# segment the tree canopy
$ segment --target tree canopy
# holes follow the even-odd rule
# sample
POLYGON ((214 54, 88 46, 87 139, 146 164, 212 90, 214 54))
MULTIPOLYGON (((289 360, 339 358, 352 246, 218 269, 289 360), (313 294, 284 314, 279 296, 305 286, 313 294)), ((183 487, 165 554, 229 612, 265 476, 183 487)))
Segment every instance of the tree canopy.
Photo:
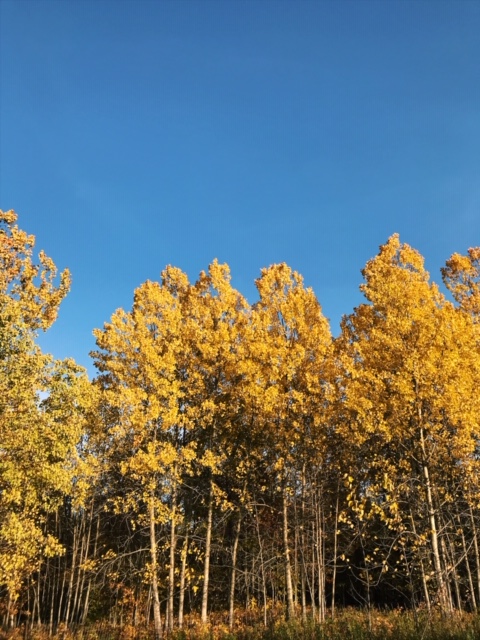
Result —
POLYGON ((102 327, 94 330, 98 348, 92 355, 99 374, 92 382, 72 360, 58 361, 42 353, 37 343, 38 332, 50 328, 71 285, 68 269, 58 275, 54 262, 41 251, 34 260, 34 238, 19 229, 15 212, 0 212, 0 612, 6 625, 43 624, 51 628, 98 619, 135 626, 153 623, 156 638, 185 624, 186 616, 198 616, 204 624, 215 611, 226 611, 232 628, 240 609, 259 612, 265 624, 280 611, 290 617, 311 615, 321 621, 341 603, 369 607, 376 605, 476 610, 480 604, 479 501, 480 339, 480 248, 451 256, 441 271, 451 302, 425 271, 422 255, 393 234, 362 270, 364 302, 343 318, 340 335, 334 338, 316 295, 286 263, 263 268, 257 281, 258 299, 253 305, 231 286, 229 266, 213 261, 194 283, 179 268, 167 265, 157 282, 147 281, 135 290, 131 310, 118 309, 102 327))

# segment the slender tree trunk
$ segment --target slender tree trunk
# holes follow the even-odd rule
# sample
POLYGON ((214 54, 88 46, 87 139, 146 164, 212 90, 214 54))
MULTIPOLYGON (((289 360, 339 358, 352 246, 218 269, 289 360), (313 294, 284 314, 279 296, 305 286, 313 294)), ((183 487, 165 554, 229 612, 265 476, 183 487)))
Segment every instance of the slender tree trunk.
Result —
POLYGON ((294 600, 293 593, 292 574, 288 530, 288 508, 286 487, 283 487, 282 497, 283 517, 283 532, 284 554, 285 572, 286 578, 287 600, 287 618, 292 620, 295 616, 294 600))
POLYGON ((317 535, 316 546, 316 553, 318 580, 318 611, 319 621, 322 622, 325 620, 326 607, 325 588, 325 544, 323 532, 323 513, 321 501, 317 489, 315 493, 316 497, 316 531, 317 535))
MULTIPOLYGON (((422 466, 427 505, 430 530, 430 535, 431 547, 434 564, 434 569, 437 588, 437 592, 440 606, 443 612, 447 613, 451 612, 451 606, 447 591, 447 586, 445 582, 441 561, 437 528, 433 498, 426 452, 423 427, 420 427, 420 441, 422 453, 422 466)), ((421 425, 421 411, 419 407, 419 420, 421 425)))
POLYGON ((336 586, 337 564, 338 536, 338 529, 339 507, 339 485, 338 483, 337 490, 335 511, 334 532, 333 564, 332 585, 331 616, 333 620, 335 616, 335 598, 336 586))
POLYGON ((423 560, 424 559, 420 558, 420 564, 421 578, 422 584, 427 610, 430 614, 431 608, 431 603, 426 574, 423 560))
POLYGON ((150 545, 151 567, 151 585, 153 600, 154 626, 155 640, 162 638, 162 626, 158 586, 157 565, 157 544, 156 537, 155 514, 154 496, 152 494, 150 501, 149 509, 150 531, 150 545))
POLYGON ((467 573, 471 602, 471 607, 473 611, 477 611, 477 607, 475 591, 471 569, 469 559, 469 553, 460 517, 457 513, 457 518, 461 532, 462 544, 463 556, 467 573))
POLYGON ((202 623, 206 624, 208 620, 208 603, 209 581, 210 567, 211 545, 213 518, 213 479, 211 479, 210 484, 208 504, 207 526, 205 548, 204 573, 201 612, 201 619, 202 623))
POLYGON ((264 558, 263 551, 263 542, 260 534, 260 530, 257 506, 255 504, 255 518, 257 538, 259 547, 260 565, 262 584, 263 606, 263 620, 265 628, 268 622, 267 617, 267 590, 265 568, 264 558))
MULTIPOLYGON (((448 607, 447 611, 454 611, 454 606, 451 582, 448 570, 444 570, 444 581, 446 593, 448 601, 448 607)), ((453 560, 450 562, 444 536, 440 537, 441 562, 442 566, 447 567, 450 565, 453 567, 453 560)))
MULTIPOLYGON (((81 622, 84 626, 88 613, 89 604, 89 600, 91 589, 92 577, 90 573, 88 578, 87 587, 84 603, 81 622)), ((98 542, 100 526, 100 517, 101 516, 97 515, 96 528, 94 545, 92 557, 95 561, 97 554, 98 542)))
POLYGON ((300 579, 301 597, 301 601, 302 619, 305 623, 307 616, 306 592, 306 582, 305 567, 303 562, 300 567, 301 574, 300 579))
MULTIPOLYGON (((37 584, 39 585, 35 593, 35 586, 34 589, 34 593, 35 597, 34 608, 36 608, 37 612, 37 620, 41 620, 41 591, 40 582, 37 584)), ((30 626, 32 628, 35 622, 35 617, 33 613, 32 614, 30 626)), ((45 579, 47 579, 47 575, 45 575, 45 579)), ((39 574, 41 573, 39 570, 39 574)))
POLYGON ((184 618, 184 610, 186 574, 186 569, 188 549, 188 524, 187 526, 183 545, 181 555, 180 581, 179 592, 178 620, 178 625, 181 630, 183 628, 184 618))
MULTIPOLYGON (((425 602, 428 612, 432 611, 431 610, 431 604, 426 575, 423 559, 419 553, 419 561, 421 576, 421 581, 424 594, 425 602)), ((412 527, 412 531, 415 537, 417 537, 417 532, 411 504, 410 507, 410 519, 412 527)))
POLYGON ((67 561, 62 562, 62 558, 58 558, 58 579, 57 584, 59 584, 60 580, 61 565, 64 565, 63 569, 62 582, 61 586, 59 588, 59 595, 58 608, 55 607, 55 593, 52 594, 52 608, 50 614, 50 635, 53 635, 55 622, 58 626, 61 620, 63 603, 66 581, 66 577, 67 561), (56 611, 56 622, 54 619, 54 614, 56 611))
POLYGON ((444 547, 444 557, 448 560, 448 565, 452 567, 451 572, 451 580, 453 583, 455 594, 455 598, 457 605, 458 610, 462 612, 463 608, 458 572, 457 569, 460 562, 457 557, 455 551, 451 538, 449 534, 447 534, 448 549, 444 547))
POLYGON ((73 592, 73 588, 76 566, 77 557, 78 549, 78 540, 79 534, 78 529, 76 521, 74 525, 73 541, 72 552, 72 556, 68 589, 67 603, 66 607, 65 618, 64 618, 66 626, 68 626, 70 621, 70 613, 72 601, 73 592))
POLYGON ((14 613, 16 608, 15 605, 17 598, 12 598, 12 597, 9 591, 7 609, 7 626, 12 629, 14 628, 15 624, 15 618, 14 613))
POLYGON ((306 474, 305 470, 306 466, 304 461, 302 466, 301 479, 301 521, 299 529, 300 547, 300 556, 301 560, 300 567, 301 606, 302 612, 302 619, 305 623, 307 615, 306 592, 306 588, 308 577, 306 563, 306 558, 307 554, 305 534, 306 516, 306 500, 305 496, 306 490, 306 474))
POLYGON ((423 470, 427 500, 428 516, 429 517, 431 546, 434 563, 434 570, 437 587, 437 591, 439 602, 443 612, 448 612, 451 610, 441 562, 435 514, 430 483, 428 466, 424 463, 423 470))
MULTIPOLYGON (((171 526, 170 541, 170 560, 169 573, 168 596, 167 623, 166 625, 169 632, 173 631, 174 619, 174 604, 175 582, 175 565, 176 543, 177 539, 176 534, 176 524, 177 490, 176 476, 173 481, 172 494, 171 526)), ((173 473, 176 475, 176 465, 173 473)))
MULTIPOLYGON (((84 613, 87 596, 85 588, 85 583, 89 583, 87 576, 87 572, 83 565, 82 570, 82 575, 80 587, 80 596, 78 604, 78 608, 76 618, 79 623, 85 618, 84 613)), ((89 516, 88 531, 83 561, 84 566, 88 559, 90 554, 90 548, 94 516, 94 505, 92 499, 92 503, 89 516)), ((89 585, 87 589, 89 592, 89 585)))
POLYGON ((229 605, 229 628, 232 629, 234 621, 234 612, 235 590, 238 546, 241 528, 241 520, 242 516, 241 509, 239 509, 236 524, 234 542, 232 552, 232 569, 230 582, 229 605))
POLYGON ((369 628, 369 632, 371 629, 371 596, 370 575, 370 571, 368 565, 363 539, 362 529, 363 525, 359 520, 358 525, 358 537, 362 554, 362 558, 364 570, 366 577, 365 583, 366 589, 366 601, 368 614, 369 628))
MULTIPOLYGON (((37 594, 39 591, 32 580, 30 575, 27 580, 27 588, 26 586, 27 600, 26 610, 29 614, 29 620, 26 621, 25 626, 25 634, 28 635, 28 628, 32 625, 37 608, 37 594), (31 593, 33 591, 33 605, 32 609, 30 604, 31 598, 31 593)), ((37 582, 38 585, 38 579, 37 582)))
POLYGON ((75 587, 75 591, 72 608, 71 621, 74 622, 78 621, 78 610, 81 605, 81 594, 83 590, 85 572, 81 565, 87 560, 91 528, 91 518, 87 536, 85 532, 86 524, 86 518, 84 512, 80 516, 81 520, 80 525, 80 534, 81 542, 79 552, 79 558, 77 576, 75 587))
POLYGON ((50 578, 49 573, 49 559, 47 558, 45 565, 45 573, 43 574, 41 568, 38 573, 37 584, 37 588, 33 583, 34 595, 35 593, 33 609, 31 613, 31 620, 30 627, 35 623, 35 614, 37 617, 37 624, 40 625, 41 623, 41 600, 43 600, 45 596, 45 591, 47 590, 48 586, 47 582, 50 578), (42 590, 41 577, 44 574, 44 585, 42 590))
POLYGON ((312 514, 311 533, 311 575, 310 592, 311 596, 312 616, 314 621, 317 621, 317 617, 316 588, 316 533, 315 512, 314 509, 312 514))
POLYGON ((145 611, 145 623, 147 628, 149 627, 151 614, 152 591, 152 587, 150 582, 145 611))
POLYGON ((477 600, 480 604, 480 556, 478 543, 477 530, 474 516, 473 511, 471 505, 469 508, 469 512, 472 529, 472 535, 474 550, 476 573, 477 585, 476 583, 477 590, 476 597, 477 595, 477 600))
POLYGON ((298 554, 299 551, 298 546, 299 539, 298 524, 298 518, 297 503, 296 496, 293 496, 293 562, 292 581, 293 591, 294 609, 296 613, 298 606, 298 554))

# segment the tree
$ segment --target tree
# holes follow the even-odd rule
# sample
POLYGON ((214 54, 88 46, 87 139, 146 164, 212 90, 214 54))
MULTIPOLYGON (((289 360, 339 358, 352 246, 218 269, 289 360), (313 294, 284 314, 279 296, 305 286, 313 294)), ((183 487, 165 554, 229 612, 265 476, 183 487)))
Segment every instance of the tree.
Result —
MULTIPOLYGON (((295 582, 292 567, 290 512, 300 484, 300 492, 305 499, 305 467, 311 464, 316 466, 324 454, 327 434, 329 387, 331 383, 331 336, 328 323, 312 290, 303 286, 303 278, 284 264, 278 264, 263 270, 256 283, 260 296, 259 302, 255 305, 252 320, 253 334, 250 347, 252 352, 251 393, 256 419, 264 433, 263 449, 268 460, 273 482, 280 492, 281 504, 287 611, 289 617, 295 617, 295 582)), ((320 568, 318 587, 321 616, 325 609, 324 576, 324 556, 314 560, 320 568)), ((314 544, 320 542, 319 555, 323 547, 322 532, 314 544)))
MULTIPOLYGON (((190 286, 185 275, 179 269, 167 268, 162 275, 162 283, 146 282, 136 290, 132 311, 127 313, 120 309, 115 312, 110 323, 106 323, 103 330, 94 331, 100 351, 93 354, 101 374, 97 380, 103 391, 105 410, 108 414, 105 437, 110 443, 107 455, 109 475, 118 478, 119 487, 112 497, 112 506, 117 513, 128 514, 133 528, 147 528, 150 550, 148 572, 151 583, 156 638, 162 636, 162 627, 158 575, 158 525, 169 523, 174 532, 176 519, 176 488, 181 473, 187 468, 195 454, 195 442, 183 447, 184 432, 190 427, 184 409, 184 390, 181 379, 185 353, 184 346, 185 333, 183 308, 190 286)), ((173 594, 173 576, 170 576, 170 589, 173 594)))
POLYGON ((479 402, 477 390, 480 379, 479 361, 475 354, 475 334, 472 319, 464 313, 458 313, 429 280, 421 255, 394 235, 380 249, 378 256, 368 262, 363 272, 365 282, 361 288, 370 304, 361 304, 343 323, 339 346, 344 367, 343 380, 344 402, 347 411, 346 434, 359 453, 357 468, 350 473, 355 486, 350 495, 350 503, 361 520, 377 514, 395 530, 397 540, 429 541, 436 596, 443 611, 451 611, 452 603, 449 582, 451 575, 445 549, 446 541, 442 512, 452 490, 450 469, 463 469, 474 458, 477 445, 479 402))
POLYGON ((83 370, 70 360, 59 362, 41 352, 35 341, 39 329, 47 330, 55 320, 59 305, 71 285, 68 270, 62 273, 56 285, 57 271, 52 260, 40 251, 38 264, 32 263, 34 237, 20 230, 16 224, 17 216, 13 211, 0 213, 0 583, 6 591, 8 609, 11 623, 22 587, 29 576, 36 572, 45 558, 60 553, 62 549, 58 541, 46 528, 47 519, 69 492, 75 471, 76 447, 83 429, 79 388, 85 389, 87 383, 83 370))
MULTIPOLYGON (((207 506, 204 555, 201 613, 202 622, 207 623, 214 512, 219 508, 224 511, 233 508, 232 500, 236 491, 238 504, 238 490, 225 482, 225 478, 232 475, 226 470, 234 468, 236 476, 245 476, 244 444, 250 435, 246 429, 242 391, 245 331, 249 318, 249 310, 246 301, 231 285, 229 265, 221 265, 216 260, 209 266, 208 273, 202 272, 193 289, 189 307, 186 311, 191 329, 189 333, 188 406, 194 428, 192 435, 196 440, 198 456, 195 466, 198 481, 205 480, 205 489, 199 488, 202 495, 202 506, 207 506)), ((236 551, 232 551, 233 564, 230 591, 230 617, 232 621, 233 596, 236 568, 236 551)))
POLYGON ((240 347, 240 322, 245 305, 240 295, 231 288, 228 267, 215 261, 193 286, 180 270, 169 267, 162 273, 161 283, 147 282, 136 290, 132 312, 118 310, 102 330, 95 330, 99 350, 94 355, 101 374, 97 380, 103 391, 104 411, 107 416, 105 437, 110 442, 107 454, 110 477, 118 478, 118 492, 111 497, 115 512, 128 514, 134 527, 148 526, 150 545, 149 573, 154 600, 154 618, 157 637, 162 633, 158 579, 158 526, 171 532, 164 546, 169 549, 168 560, 167 628, 173 627, 176 549, 178 528, 186 514, 206 507, 202 603, 202 621, 207 619, 213 515, 215 506, 225 501, 225 492, 217 481, 221 473, 221 466, 235 437, 233 427, 238 413, 234 380, 239 376, 234 365, 238 358, 237 351, 240 347), (194 472, 197 476, 193 491, 186 491, 183 481, 194 472), (200 495, 200 507, 195 502, 200 495))

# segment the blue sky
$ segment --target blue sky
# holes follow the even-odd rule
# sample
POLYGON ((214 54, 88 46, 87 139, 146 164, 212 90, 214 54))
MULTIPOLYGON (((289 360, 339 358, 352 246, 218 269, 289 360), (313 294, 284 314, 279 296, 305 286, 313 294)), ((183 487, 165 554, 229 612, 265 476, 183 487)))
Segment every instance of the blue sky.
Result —
POLYGON ((157 279, 167 263, 181 267, 192 280, 216 257, 231 266, 233 284, 251 301, 255 300, 254 281, 263 266, 284 261, 303 275, 306 284, 314 289, 336 335, 341 317, 360 302, 361 269, 394 231, 423 254, 434 281, 448 256, 480 243, 480 2, 465 0, 383 1, 171 0, 0 0, 0 208, 17 210, 20 227, 37 236, 37 248, 44 248, 60 268, 70 267, 74 283, 56 324, 41 340, 43 348, 58 357, 71 356, 95 374, 87 352, 94 348, 93 327, 101 327, 117 307, 130 308, 134 289, 147 279, 157 279))

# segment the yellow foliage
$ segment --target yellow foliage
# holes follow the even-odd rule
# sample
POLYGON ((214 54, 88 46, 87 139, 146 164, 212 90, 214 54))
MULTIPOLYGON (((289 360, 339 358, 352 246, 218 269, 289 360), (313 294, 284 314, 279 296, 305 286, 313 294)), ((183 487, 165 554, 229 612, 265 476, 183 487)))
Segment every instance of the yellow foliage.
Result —
POLYGON ((0 542, 0 585, 5 585, 14 602, 25 579, 37 569, 43 558, 61 553, 63 548, 45 530, 44 525, 48 514, 52 513, 71 489, 78 462, 76 445, 85 429, 83 410, 87 403, 89 383, 83 370, 72 361, 56 362, 49 356, 42 354, 35 341, 39 329, 46 330, 55 320, 59 305, 69 289, 70 277, 67 270, 62 273, 56 285, 57 270, 52 260, 41 251, 36 265, 32 260, 34 237, 20 230, 16 224, 17 217, 15 212, 0 212, 0 542))
MULTIPOLYGON (((448 489, 443 489, 446 478, 456 475, 460 481, 465 463, 476 458, 477 436, 480 425, 480 363, 474 318, 468 309, 456 308, 445 300, 423 267, 423 258, 412 248, 400 242, 398 235, 394 235, 381 247, 378 255, 368 262, 363 272, 365 283, 360 287, 370 304, 361 304, 342 324, 342 334, 337 342, 338 359, 344 369, 341 383, 345 421, 341 426, 352 453, 350 459, 360 461, 362 471, 352 469, 355 485, 349 506, 359 518, 378 516, 391 527, 403 532, 404 505, 408 504, 412 513, 417 513, 424 503, 432 500, 433 487, 447 499, 448 489)), ((467 276, 472 276, 471 261, 456 257, 449 262, 448 276, 455 287, 461 268, 467 276)), ((427 534, 435 553, 436 547, 434 516, 430 515, 428 531, 418 531, 416 537, 427 534)), ((454 289, 464 301, 466 292, 473 292, 470 280, 467 289, 454 289)))

